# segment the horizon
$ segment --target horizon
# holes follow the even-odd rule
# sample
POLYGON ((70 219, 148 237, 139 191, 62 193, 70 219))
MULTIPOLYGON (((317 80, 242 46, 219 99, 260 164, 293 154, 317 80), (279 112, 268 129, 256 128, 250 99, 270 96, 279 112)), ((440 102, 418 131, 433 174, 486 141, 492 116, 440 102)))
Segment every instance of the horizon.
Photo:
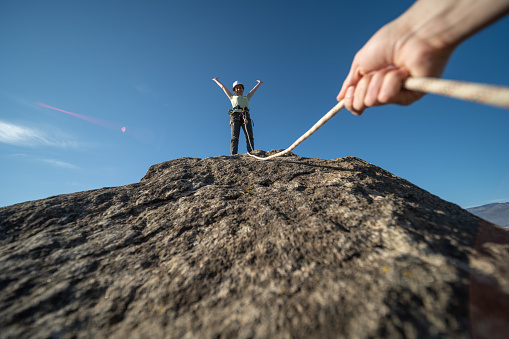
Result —
MULTIPOLYGON (((217 76, 228 88, 236 79, 244 82, 246 94, 260 80, 264 82, 252 98, 250 105, 254 126, 255 149, 267 151, 287 148, 337 103, 335 99, 355 54, 378 29, 408 8, 412 2, 399 0, 388 5, 365 0, 345 3, 337 1, 259 1, 254 4, 200 1, 196 3, 153 1, 142 3, 127 1, 72 3, 62 1, 3 1, 0 5, 0 69, 3 80, 0 84, 0 157, 2 164, 0 207, 53 196, 139 182, 151 165, 183 157, 202 158, 229 155, 230 136, 228 110, 231 106, 224 93, 211 79, 217 76), (238 13, 243 13, 243 21, 237 24, 238 13)), ((502 109, 429 94, 411 106, 388 105, 369 109, 359 118, 344 109, 292 152, 303 157, 330 159, 353 156, 380 167, 445 200, 466 208, 509 202, 509 111, 502 109)), ((451 58, 441 78, 509 86, 508 45, 509 20, 507 16, 460 44, 451 58)), ((246 141, 242 132, 239 142, 239 153, 246 153, 246 141)))

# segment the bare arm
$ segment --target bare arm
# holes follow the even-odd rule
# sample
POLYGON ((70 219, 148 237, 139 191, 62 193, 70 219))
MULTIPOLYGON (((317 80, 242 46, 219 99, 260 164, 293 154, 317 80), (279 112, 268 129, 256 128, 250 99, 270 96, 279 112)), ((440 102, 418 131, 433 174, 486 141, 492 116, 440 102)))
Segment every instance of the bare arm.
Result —
POLYGON ((256 86, 247 94, 249 95, 247 95, 250 100, 254 94, 258 88, 259 88, 262 83, 263 85, 263 82, 259 80, 256 81, 258 82, 256 86))
POLYGON ((223 90, 230 100, 232 98, 233 94, 217 79, 220 77, 216 77, 216 78, 211 79, 216 82, 223 90))
POLYGON ((344 99, 345 107, 355 114, 360 115, 368 107, 391 103, 406 105, 418 100, 423 95, 412 91, 402 90, 402 82, 409 76, 428 76, 437 77, 441 75, 453 51, 461 42, 509 12, 509 0, 418 0, 401 16, 384 26, 357 52, 348 75, 337 98, 338 101, 344 99))

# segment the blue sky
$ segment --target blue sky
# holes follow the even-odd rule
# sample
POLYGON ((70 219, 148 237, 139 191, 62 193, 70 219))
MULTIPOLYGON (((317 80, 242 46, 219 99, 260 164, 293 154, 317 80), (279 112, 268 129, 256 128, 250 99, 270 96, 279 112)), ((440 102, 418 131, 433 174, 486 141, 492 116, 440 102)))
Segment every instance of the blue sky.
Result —
MULTIPOLYGON (((182 157, 210 157, 229 154, 228 98, 211 79, 217 76, 228 86, 236 80, 244 81, 248 92, 259 78, 264 82, 251 101, 250 107, 254 121, 255 150, 285 149, 336 104, 335 98, 358 50, 380 26, 396 17, 411 5, 411 1, 376 2, 369 0, 347 1, 91 1, 4 1, 0 2, 0 188, 0 206, 67 193, 139 182, 151 165, 182 157)), ((388 106, 369 109, 359 118, 344 110, 295 150, 296 155, 328 159, 355 156, 381 167, 446 200, 466 208, 494 202, 509 202, 509 111, 437 96, 429 95, 410 107, 388 106)), ((443 78, 505 85, 509 85, 509 21, 507 17, 470 39, 455 50, 443 78)), ((239 153, 246 153, 245 139, 242 134, 239 146, 239 153)))

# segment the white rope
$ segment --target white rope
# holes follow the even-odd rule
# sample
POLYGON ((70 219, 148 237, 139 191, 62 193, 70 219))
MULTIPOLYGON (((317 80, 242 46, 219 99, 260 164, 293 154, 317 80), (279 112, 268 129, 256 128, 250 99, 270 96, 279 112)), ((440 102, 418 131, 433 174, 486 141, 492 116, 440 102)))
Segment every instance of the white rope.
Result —
POLYGON ((403 85, 405 89, 427 93, 431 93, 484 104, 490 105, 502 108, 509 109, 509 87, 503 86, 497 86, 468 82, 462 82, 435 78, 421 77, 411 77, 406 79, 403 85))
POLYGON ((340 111, 344 107, 343 100, 337 104, 317 122, 317 123, 298 139, 289 147, 285 150, 278 153, 265 158, 262 158, 248 153, 250 156, 260 160, 266 160, 281 156, 290 152, 295 148, 302 142, 310 136, 324 124, 340 111))
MULTIPOLYGON (((416 77, 408 77, 403 84, 403 88, 410 90, 441 95, 499 107, 509 109, 509 87, 501 86, 496 86, 467 82, 463 82, 440 79, 436 78, 416 77)), ((323 125, 341 110, 344 106, 343 99, 320 119, 317 123, 298 139, 288 148, 280 152, 264 158, 253 155, 248 152, 248 155, 259 160, 267 160, 284 155, 290 152, 315 132, 323 125)))

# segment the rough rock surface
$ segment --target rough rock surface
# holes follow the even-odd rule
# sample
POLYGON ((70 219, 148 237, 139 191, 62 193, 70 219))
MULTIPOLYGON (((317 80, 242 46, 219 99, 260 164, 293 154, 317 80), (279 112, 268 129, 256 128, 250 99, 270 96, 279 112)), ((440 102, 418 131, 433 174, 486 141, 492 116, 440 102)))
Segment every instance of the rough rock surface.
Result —
POLYGON ((265 162, 258 161, 246 155, 201 158, 182 158, 152 166, 140 182, 125 186, 69 194, 0 208, 0 338, 352 338, 397 337, 420 338, 456 337, 497 338, 509 332, 509 232, 467 212, 374 165, 353 157, 328 160, 305 158, 292 155, 265 162))

